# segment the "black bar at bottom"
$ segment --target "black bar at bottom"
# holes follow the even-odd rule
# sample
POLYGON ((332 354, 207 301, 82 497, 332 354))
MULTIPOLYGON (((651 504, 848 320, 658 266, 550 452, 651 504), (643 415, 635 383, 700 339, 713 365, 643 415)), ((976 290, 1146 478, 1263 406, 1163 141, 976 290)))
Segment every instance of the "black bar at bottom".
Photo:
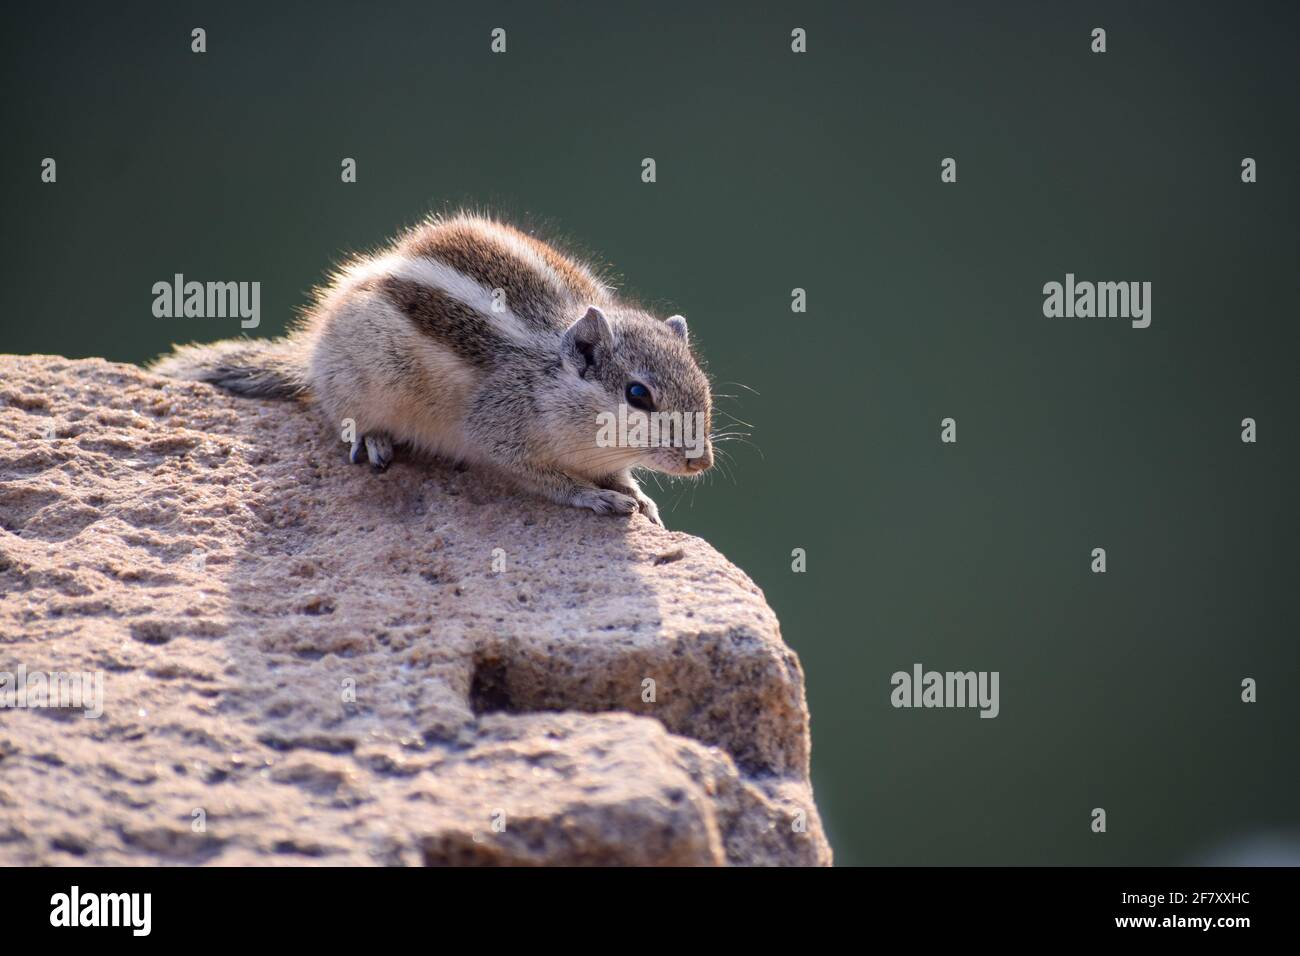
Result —
POLYGON ((1300 870, 1291 869, 1033 869, 631 870, 409 870, 305 868, 68 869, 0 870, 0 909, 10 941, 31 944, 30 933, 114 937, 125 943, 148 939, 172 943, 236 937, 264 942, 345 944, 350 938, 373 943, 374 930, 404 928, 426 938, 432 926, 461 929, 544 934, 546 925, 579 933, 601 926, 655 935, 666 927, 705 924, 740 933, 776 920, 825 932, 923 934, 928 943, 950 937, 998 941, 1049 937, 1123 939, 1179 943, 1199 938, 1226 944, 1253 938, 1293 935, 1300 870))

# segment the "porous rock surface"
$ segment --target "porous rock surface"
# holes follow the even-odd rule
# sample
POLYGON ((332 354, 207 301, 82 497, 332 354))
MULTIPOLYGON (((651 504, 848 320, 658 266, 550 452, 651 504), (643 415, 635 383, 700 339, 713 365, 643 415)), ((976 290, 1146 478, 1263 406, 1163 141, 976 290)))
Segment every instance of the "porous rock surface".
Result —
POLYGON ((95 719, 72 707, 0 708, 0 864, 826 864, 831 861, 809 784, 809 736, 802 673, 758 587, 702 540, 654 527, 642 517, 615 519, 522 497, 481 473, 402 455, 383 476, 346 463, 345 448, 312 413, 295 404, 248 400, 100 360, 0 356, 0 672, 102 672, 104 713, 95 719))

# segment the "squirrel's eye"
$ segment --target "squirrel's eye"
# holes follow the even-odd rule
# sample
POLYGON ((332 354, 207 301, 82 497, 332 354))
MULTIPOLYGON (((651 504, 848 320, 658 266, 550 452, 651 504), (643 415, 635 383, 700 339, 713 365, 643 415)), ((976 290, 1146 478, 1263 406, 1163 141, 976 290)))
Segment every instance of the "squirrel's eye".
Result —
POLYGON ((627 402, 630 406, 645 411, 651 411, 653 407, 650 391, 646 386, 638 382, 632 382, 627 387, 625 391, 627 402))

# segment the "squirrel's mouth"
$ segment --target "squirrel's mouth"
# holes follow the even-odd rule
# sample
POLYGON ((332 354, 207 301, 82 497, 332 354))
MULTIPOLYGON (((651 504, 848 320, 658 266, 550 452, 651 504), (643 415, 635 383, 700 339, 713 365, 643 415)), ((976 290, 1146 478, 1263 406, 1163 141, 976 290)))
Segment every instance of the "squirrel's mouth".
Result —
POLYGON ((675 448, 667 449, 659 449, 646 457, 643 462, 645 466, 661 473, 682 477, 696 477, 709 470, 713 463, 712 449, 707 446, 696 454, 687 454, 687 450, 675 448))

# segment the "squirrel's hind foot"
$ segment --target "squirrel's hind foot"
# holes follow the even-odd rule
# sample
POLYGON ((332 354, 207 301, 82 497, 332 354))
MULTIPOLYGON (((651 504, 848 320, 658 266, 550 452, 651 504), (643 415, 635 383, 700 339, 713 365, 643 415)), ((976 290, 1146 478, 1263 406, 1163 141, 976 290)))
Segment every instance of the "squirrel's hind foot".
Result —
POLYGON ((379 432, 360 436, 353 441, 349 456, 351 463, 358 464, 365 460, 369 461, 374 471, 379 472, 385 471, 391 463, 393 455, 393 447, 391 439, 379 432))

